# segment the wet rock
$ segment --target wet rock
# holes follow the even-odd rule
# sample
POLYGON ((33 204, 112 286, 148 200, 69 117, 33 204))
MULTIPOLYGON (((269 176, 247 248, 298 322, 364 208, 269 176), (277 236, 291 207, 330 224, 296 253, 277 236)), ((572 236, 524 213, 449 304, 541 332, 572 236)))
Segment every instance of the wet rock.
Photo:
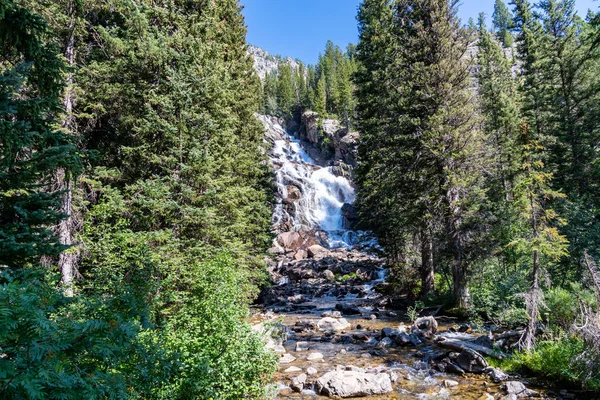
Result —
POLYGON ((285 373, 291 373, 298 372, 302 371, 302 369, 298 367, 294 366, 291 366, 284 370, 285 373))
POLYGON ((293 378, 290 387, 293 391, 300 393, 303 389, 307 379, 307 375, 306 374, 302 374, 298 376, 293 378))
POLYGON ((292 249, 294 250, 300 247, 303 241, 302 236, 297 232, 293 231, 291 232, 284 232, 279 234, 277 238, 277 242, 282 246, 287 249, 292 249))
POLYGON ((310 353, 307 358, 308 361, 311 361, 322 360, 324 356, 322 355, 324 354, 317 352, 313 352, 315 353, 310 353))
POLYGON ((418 330, 427 332, 432 333, 436 333, 438 329, 438 324, 434 317, 430 316, 426 316, 428 317, 423 317, 419 318, 414 322, 413 326, 413 330, 418 330))
POLYGON ((324 278, 330 282, 335 280, 335 276, 333 272, 331 270, 327 269, 323 272, 323 274, 324 278))
POLYGON ((288 353, 284 354, 283 354, 279 361, 281 365, 282 364, 288 364, 296 360, 296 357, 295 357, 288 353))
POLYGON ((349 304, 343 303, 338 303, 335 308, 343 314, 348 315, 356 315, 361 314, 361 312, 358 308, 357 306, 349 304))
POLYGON ((323 317, 342 318, 342 314, 338 311, 326 311, 321 314, 322 318, 323 317))
POLYGON ((523 383, 518 381, 508 381, 501 386, 501 388, 504 392, 510 396, 516 396, 516 398, 538 397, 539 395, 537 392, 527 389, 523 383))
POLYGON ((457 359, 457 363, 464 371, 474 373, 480 373, 484 371, 489 366, 487 362, 483 356, 477 352, 471 349, 463 349, 459 355, 457 359))
POLYGON ((296 343, 295 350, 297 352, 306 351, 309 349, 309 345, 308 342, 302 341, 300 341, 296 343))
POLYGON ((460 384, 456 381, 447 379, 442 381, 442 386, 443 386, 447 388, 457 387, 460 384))
POLYGON ((324 331, 341 331, 350 327, 350 325, 345 318, 338 318, 338 319, 330 317, 325 317, 318 321, 317 326, 319 330, 324 331))
POLYGON ((393 340, 388 337, 384 337, 382 340, 377 343, 376 347, 381 348, 386 348, 391 346, 393 342, 391 341, 393 340))
POLYGON ((354 207, 354 206, 348 203, 344 203, 341 210, 343 218, 343 224, 344 228, 348 229, 352 229, 355 225, 358 220, 358 216, 354 207))
POLYGON ((367 396, 382 394, 388 393, 392 391, 392 383, 389 375, 384 373, 374 374, 369 374, 364 372, 352 371, 335 370, 327 373, 317 380, 315 386, 317 393, 327 396, 338 396, 343 398, 367 396))
POLYGON ((509 378, 508 375, 499 369, 491 367, 487 367, 484 371, 490 378, 494 383, 497 383, 505 381, 509 378))

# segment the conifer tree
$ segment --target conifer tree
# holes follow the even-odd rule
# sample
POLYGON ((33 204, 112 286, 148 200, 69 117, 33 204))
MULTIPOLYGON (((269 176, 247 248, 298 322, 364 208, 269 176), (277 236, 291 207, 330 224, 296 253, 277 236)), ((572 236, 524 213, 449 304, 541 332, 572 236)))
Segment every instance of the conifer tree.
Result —
POLYGON ((296 105, 296 98, 293 75, 291 67, 288 63, 284 63, 279 66, 277 84, 277 100, 281 114, 288 117, 292 115, 294 106, 296 105))
POLYGON ((511 30, 513 26, 512 16, 510 11, 506 5, 502 0, 495 0, 494 9, 492 16, 493 29, 496 33, 496 38, 502 43, 504 47, 508 48, 512 47, 513 43, 513 39, 511 34, 511 30))

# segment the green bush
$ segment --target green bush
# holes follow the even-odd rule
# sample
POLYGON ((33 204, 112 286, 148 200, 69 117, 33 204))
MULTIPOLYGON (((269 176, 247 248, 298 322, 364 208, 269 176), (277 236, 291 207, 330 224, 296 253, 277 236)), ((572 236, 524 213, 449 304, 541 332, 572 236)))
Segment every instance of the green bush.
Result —
POLYGON ((566 383, 575 384, 587 388, 596 390, 600 390, 600 368, 596 371, 590 371, 588 364, 583 363, 581 357, 586 349, 584 342, 580 339, 576 337, 568 337, 553 341, 545 341, 539 342, 531 352, 516 353, 515 355, 504 362, 501 367, 510 371, 531 373, 549 379, 566 383))
POLYGON ((180 368, 174 383, 164 390, 163 398, 194 399, 203 398, 224 399, 236 399, 245 398, 260 399, 266 397, 266 387, 276 367, 276 358, 273 353, 265 349, 262 337, 253 331, 250 326, 242 321, 248 314, 246 293, 243 288, 247 280, 228 254, 221 253, 208 261, 190 266, 181 272, 180 283, 190 288, 184 294, 183 306, 175 311, 165 327, 166 342, 173 353, 179 355, 180 368))

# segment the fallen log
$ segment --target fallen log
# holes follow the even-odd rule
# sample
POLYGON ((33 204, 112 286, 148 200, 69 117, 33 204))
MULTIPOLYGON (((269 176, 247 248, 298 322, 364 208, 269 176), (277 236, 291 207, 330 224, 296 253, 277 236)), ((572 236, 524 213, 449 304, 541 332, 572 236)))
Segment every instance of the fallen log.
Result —
POLYGON ((525 330, 520 330, 516 331, 509 331, 494 335, 493 338, 494 341, 505 339, 518 336, 522 336, 524 334, 525 330))
POLYGON ((448 339, 440 338, 443 339, 436 342, 438 346, 459 352, 465 349, 469 349, 474 350, 482 354, 496 358, 501 359, 507 357, 507 354, 495 349, 490 348, 483 346, 467 341, 452 339, 448 339))

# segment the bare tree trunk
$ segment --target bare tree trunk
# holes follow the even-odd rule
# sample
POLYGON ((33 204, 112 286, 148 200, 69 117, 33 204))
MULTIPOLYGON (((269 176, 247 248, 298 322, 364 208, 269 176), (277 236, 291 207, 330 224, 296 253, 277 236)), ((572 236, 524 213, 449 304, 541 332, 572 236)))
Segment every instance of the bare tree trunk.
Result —
MULTIPOLYGON (((520 347, 529 351, 532 349, 535 343, 535 335, 537 328, 537 322, 539 318, 539 306, 542 294, 540 290, 540 267, 539 252, 534 249, 532 259, 531 288, 525 296, 526 309, 529 320, 524 334, 520 342, 520 347)), ((539 237, 537 216, 534 201, 534 195, 532 189, 530 191, 531 222, 534 240, 539 237)))
POLYGON ((452 265, 454 297, 457 308, 467 309, 470 305, 470 294, 467 282, 467 272, 464 263, 463 241, 461 229, 462 221, 460 206, 458 205, 460 198, 459 190, 455 187, 450 187, 446 194, 446 199, 448 204, 449 210, 447 221, 450 248, 453 254, 454 259, 452 265))
POLYGON ((426 296, 434 292, 434 276, 433 253, 433 243, 429 229, 427 226, 422 228, 421 235, 421 279, 422 283, 421 292, 421 296, 426 296))
MULTIPOLYGON (((61 168, 56 171, 56 179, 58 190, 63 192, 62 198, 61 211, 67 217, 58 224, 57 233, 61 244, 67 246, 67 250, 62 252, 59 256, 58 264, 61 275, 61 282, 66 296, 73 296, 73 283, 76 273, 76 263, 78 255, 76 251, 72 248, 73 242, 74 221, 72 215, 72 195, 71 178, 67 171, 61 168)), ((69 37, 66 44, 65 54, 69 68, 74 67, 75 55, 75 39, 74 30, 75 20, 73 3, 69 2, 67 12, 71 15, 71 19, 69 23, 69 37)), ((73 97, 72 89, 73 79, 72 73, 70 70, 67 75, 66 82, 67 86, 64 100, 65 116, 62 127, 70 130, 72 127, 72 119, 73 97)))

